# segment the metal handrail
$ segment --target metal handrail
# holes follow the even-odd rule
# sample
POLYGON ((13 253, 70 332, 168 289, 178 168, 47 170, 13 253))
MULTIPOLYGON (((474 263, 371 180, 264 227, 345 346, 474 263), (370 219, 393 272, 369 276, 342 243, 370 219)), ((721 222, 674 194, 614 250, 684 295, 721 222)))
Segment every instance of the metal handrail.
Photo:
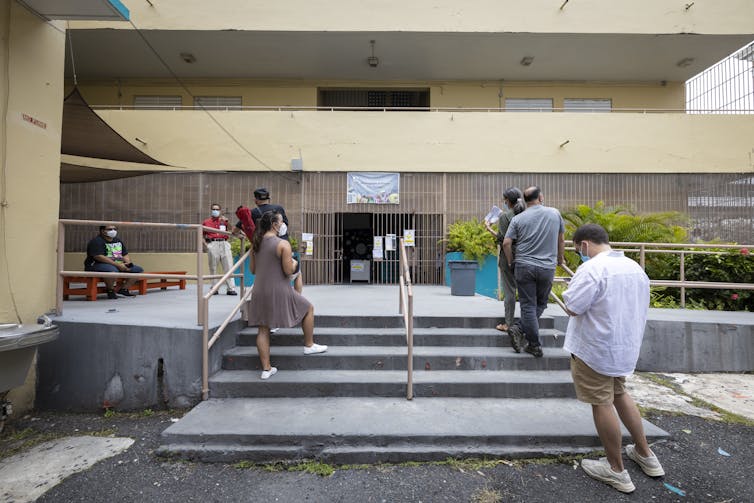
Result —
POLYGON ((407 400, 412 400, 413 396, 413 326, 414 322, 413 315, 413 291, 411 277, 403 238, 400 238, 399 243, 400 252, 399 259, 399 313, 403 315, 404 326, 406 330, 407 352, 407 400))
MULTIPOLYGON (((209 301, 219 289, 222 284, 232 276, 235 276, 235 272, 251 254, 251 249, 248 249, 234 264, 232 268, 224 274, 220 280, 215 283, 203 297, 202 311, 204 321, 202 331, 202 399, 206 401, 209 397, 209 389, 208 385, 209 373, 209 351, 219 338, 232 319, 251 297, 253 286, 247 290, 244 290, 245 282, 245 268, 242 275, 241 288, 241 294, 238 302, 215 331, 210 339, 209 334, 209 301)), ((242 245, 241 249, 243 249, 243 236, 242 239, 242 245)))
MULTIPOLYGON (((57 253, 58 275, 56 297, 56 312, 59 316, 63 311, 63 278, 67 276, 124 278, 124 273, 107 273, 92 271, 63 271, 65 234, 65 225, 111 225, 141 227, 156 227, 195 230, 197 238, 197 275, 183 274, 128 273, 127 277, 135 279, 173 279, 196 280, 198 300, 197 309, 197 324, 202 326, 202 399, 207 400, 208 394, 209 350, 220 337, 232 319, 250 298, 252 289, 245 290, 245 267, 240 275, 235 273, 250 255, 251 250, 246 251, 228 272, 222 275, 203 275, 204 231, 208 231, 231 236, 230 232, 204 226, 200 224, 184 224, 145 222, 103 221, 60 219, 58 226, 58 246, 57 253), (209 338, 209 301, 223 284, 232 277, 241 277, 239 301, 209 338), (203 294, 205 279, 217 279, 206 294, 203 294)), ((241 234, 241 249, 244 250, 244 236, 241 234)))
MULTIPOLYGON (((664 254, 676 254, 680 256, 679 273, 679 280, 654 280, 650 278, 650 286, 676 288, 680 288, 680 305, 683 309, 686 305, 686 288, 713 289, 729 289, 754 290, 754 284, 745 283, 691 281, 685 280, 685 258, 689 255, 719 255, 727 252, 721 250, 754 250, 754 245, 730 244, 688 243, 654 243, 632 242, 612 242, 611 246, 613 250, 639 254, 639 264, 644 270, 646 266, 646 257, 647 253, 664 254), (718 251, 704 251, 704 250, 713 249, 718 251)), ((556 282, 567 282, 568 278, 560 277, 555 279, 556 282)), ((568 271, 572 276, 574 272, 568 271)), ((571 245, 568 249, 574 249, 571 245)))
POLYGON ((209 112, 218 111, 359 111, 414 111, 437 112, 487 112, 503 113, 534 112, 547 113, 552 112, 573 113, 638 113, 642 114, 655 113, 710 114, 721 115, 729 115, 733 113, 746 114, 754 114, 754 109, 733 109, 729 110, 711 109, 660 108, 625 107, 607 109, 589 108, 577 109, 558 107, 505 108, 501 107, 403 107, 347 106, 280 105, 238 106, 162 105, 143 106, 129 105, 89 105, 93 110, 107 110, 172 111, 193 110, 209 112))

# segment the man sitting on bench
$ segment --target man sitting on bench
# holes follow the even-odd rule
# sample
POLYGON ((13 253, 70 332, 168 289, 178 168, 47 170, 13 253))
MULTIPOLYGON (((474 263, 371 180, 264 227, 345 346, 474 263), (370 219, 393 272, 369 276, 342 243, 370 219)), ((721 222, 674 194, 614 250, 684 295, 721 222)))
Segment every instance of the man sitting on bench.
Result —
MULTIPOLYGON (((84 265, 86 271, 139 273, 143 272, 143 268, 131 262, 125 244, 117 237, 117 228, 113 225, 100 225, 99 230, 99 235, 92 239, 87 246, 87 255, 84 265)), ((128 290, 136 281, 136 279, 123 279, 117 293, 123 296, 131 297, 135 295, 128 290)), ((108 299, 117 299, 115 287, 116 278, 107 277, 103 279, 106 286, 108 299)))

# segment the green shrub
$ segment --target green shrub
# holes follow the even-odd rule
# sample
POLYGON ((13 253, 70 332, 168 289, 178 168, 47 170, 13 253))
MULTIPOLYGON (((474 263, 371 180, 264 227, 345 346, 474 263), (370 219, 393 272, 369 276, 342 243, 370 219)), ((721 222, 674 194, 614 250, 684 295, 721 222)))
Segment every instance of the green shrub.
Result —
MULTIPOLYGON (((231 253, 234 259, 242 255, 241 248, 241 239, 237 238, 231 238, 230 241, 231 253)), ((251 245, 250 240, 244 238, 245 250, 249 249, 251 245)))
POLYGON ((481 222, 476 219, 458 221, 452 224, 448 227, 447 251, 452 251, 463 252, 464 259, 478 261, 481 265, 486 255, 493 255, 497 253, 497 245, 495 239, 486 229, 483 222, 481 222))
MULTIPOLYGON (((685 260, 685 279, 691 281, 746 283, 754 283, 754 258, 746 247, 739 250, 720 250, 708 249, 704 251, 720 251, 721 253, 714 255, 688 255, 685 260)), ((706 289, 686 289, 687 302, 694 302, 700 304, 706 309, 731 311, 736 310, 754 311, 754 291, 729 289, 724 290, 706 289)))

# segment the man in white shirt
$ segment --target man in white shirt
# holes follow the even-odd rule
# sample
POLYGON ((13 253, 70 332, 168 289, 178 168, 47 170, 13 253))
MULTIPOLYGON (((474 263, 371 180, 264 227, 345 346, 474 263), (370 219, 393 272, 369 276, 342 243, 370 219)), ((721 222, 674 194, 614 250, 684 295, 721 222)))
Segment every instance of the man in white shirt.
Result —
POLYGON ((571 318, 568 325, 564 348, 571 353, 571 369, 578 400, 592 405, 594 423, 608 457, 596 461, 584 459, 581 464, 587 474, 627 494, 636 490, 628 472, 624 469, 621 453, 622 433, 616 412, 632 437, 635 444, 626 445, 626 455, 638 464, 647 475, 656 477, 664 475, 664 470, 647 443, 639 411, 630 395, 625 389, 625 377, 633 373, 639 354, 647 316, 649 301, 649 279, 641 267, 622 253, 611 249, 605 229, 595 224, 586 224, 577 229, 573 237, 574 246, 584 262, 571 280, 563 298, 571 318))

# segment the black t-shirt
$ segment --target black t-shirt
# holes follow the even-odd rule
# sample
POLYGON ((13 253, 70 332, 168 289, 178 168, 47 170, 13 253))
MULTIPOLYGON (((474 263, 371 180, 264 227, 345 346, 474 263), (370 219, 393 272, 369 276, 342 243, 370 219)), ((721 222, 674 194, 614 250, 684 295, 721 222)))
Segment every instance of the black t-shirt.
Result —
POLYGON ((89 242, 87 246, 87 256, 84 263, 85 268, 91 267, 96 263, 95 256, 100 255, 106 256, 117 262, 123 262, 123 256, 129 254, 124 244, 118 237, 114 238, 109 242, 105 240, 102 236, 98 235, 89 242))
MULTIPOLYGON (((271 204, 267 203, 256 207, 251 210, 251 216, 254 223, 258 228, 259 224, 259 220, 264 213, 271 211, 276 211, 282 215, 284 223, 288 226, 289 224, 285 211, 283 207, 279 205, 271 204)), ((289 236, 287 232, 284 236, 281 236, 282 239, 289 240, 289 236)), ((237 228, 242 229, 240 221, 235 224, 237 228)))

